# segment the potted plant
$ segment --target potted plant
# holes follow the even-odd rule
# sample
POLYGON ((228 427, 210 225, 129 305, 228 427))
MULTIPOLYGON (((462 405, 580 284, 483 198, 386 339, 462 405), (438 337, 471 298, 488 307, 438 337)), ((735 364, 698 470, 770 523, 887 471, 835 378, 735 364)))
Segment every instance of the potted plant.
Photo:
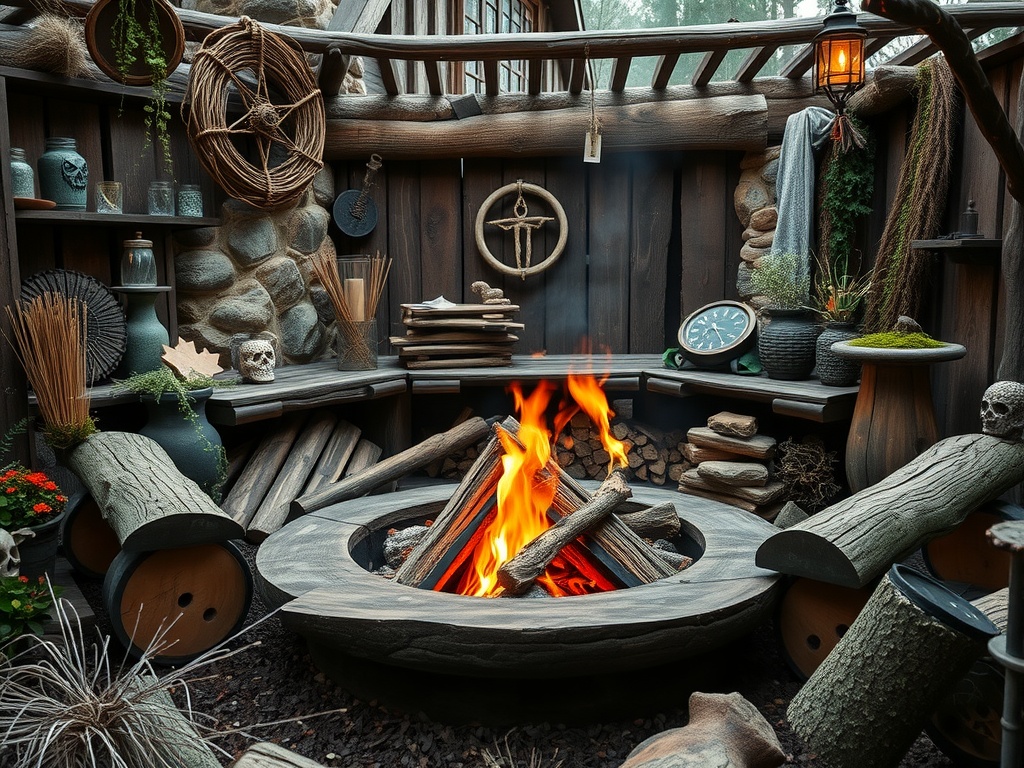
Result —
POLYGON ((169 367, 163 366, 155 370, 133 375, 114 384, 115 389, 138 394, 147 410, 148 422, 139 432, 154 440, 166 451, 181 473, 193 480, 216 501, 226 476, 227 461, 220 435, 205 417, 205 406, 214 388, 233 384, 231 380, 220 380, 192 371, 184 378, 179 378, 169 367))
POLYGON ((62 590, 58 587, 50 587, 43 576, 32 579, 25 575, 0 577, 0 657, 15 655, 9 652, 13 649, 17 653, 18 646, 14 642, 27 633, 42 636, 45 622, 51 619, 48 611, 62 590))
POLYGON ((144 108, 147 145, 152 136, 162 152, 165 169, 172 174, 169 129, 171 114, 167 105, 168 77, 182 59, 185 41, 184 28, 173 6, 165 0, 98 0, 87 15, 85 29, 87 47, 92 57, 101 70, 115 81, 134 86, 151 86, 151 97, 144 108))
POLYGON ((870 287, 869 277, 849 274, 849 258, 844 257, 830 264, 823 258, 818 259, 818 270, 814 283, 815 310, 818 314, 823 329, 816 342, 816 370, 821 383, 830 386, 850 386, 855 385, 860 374, 860 364, 856 361, 839 357, 831 349, 833 343, 853 339, 860 335, 855 329, 857 314, 870 287))
POLYGON ((39 577, 45 574, 53 576, 58 544, 58 534, 67 498, 60 490, 54 481, 43 472, 31 470, 15 462, 0 470, 0 527, 12 534, 17 542, 21 559, 20 572, 26 576, 39 577))
POLYGON ((759 312, 762 321, 758 338, 758 351, 763 367, 769 378, 787 380, 808 379, 815 364, 815 343, 821 329, 813 323, 807 308, 810 279, 802 268, 801 261, 797 254, 781 252, 762 257, 751 273, 751 281, 757 294, 764 297, 766 304, 759 312))

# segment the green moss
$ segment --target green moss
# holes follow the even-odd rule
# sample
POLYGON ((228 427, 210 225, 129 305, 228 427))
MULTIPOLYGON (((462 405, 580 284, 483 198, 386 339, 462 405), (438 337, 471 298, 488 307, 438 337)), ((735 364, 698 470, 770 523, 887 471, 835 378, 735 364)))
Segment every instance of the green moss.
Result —
POLYGON ((907 349, 919 349, 936 348, 946 346, 943 342, 933 339, 923 332, 905 333, 897 331, 887 331, 867 335, 847 342, 852 346, 876 348, 907 349))

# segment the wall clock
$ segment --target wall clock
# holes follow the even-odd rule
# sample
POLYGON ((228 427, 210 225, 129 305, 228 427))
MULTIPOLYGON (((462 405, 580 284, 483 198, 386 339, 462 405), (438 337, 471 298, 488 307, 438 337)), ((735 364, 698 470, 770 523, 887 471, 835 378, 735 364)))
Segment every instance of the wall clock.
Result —
POLYGON ((756 318, 752 309, 744 303, 728 300, 722 300, 708 304, 692 313, 684 320, 678 331, 678 340, 685 357, 699 367, 717 366, 742 355, 751 348, 755 339, 756 318))

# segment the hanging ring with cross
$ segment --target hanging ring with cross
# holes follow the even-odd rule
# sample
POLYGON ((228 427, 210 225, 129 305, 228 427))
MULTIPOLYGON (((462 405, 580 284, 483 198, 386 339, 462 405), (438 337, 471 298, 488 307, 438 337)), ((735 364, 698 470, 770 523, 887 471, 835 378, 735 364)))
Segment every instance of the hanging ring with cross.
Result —
POLYGON ((501 187, 490 194, 479 208, 475 224, 475 236, 478 249, 486 262, 502 273, 517 276, 525 280, 526 276, 540 273, 551 267, 563 252, 567 241, 568 229, 567 217, 562 206, 552 194, 540 186, 520 180, 501 187), (484 224, 490 224, 514 233, 516 249, 516 266, 508 265, 496 258, 487 246, 484 234, 484 224), (558 240, 552 252, 537 264, 532 264, 532 233, 546 222, 556 220, 559 228, 558 240), (514 217, 487 221, 488 212, 499 199, 511 193, 518 195, 514 209, 514 217), (528 216, 528 209, 523 197, 524 193, 536 196, 546 202, 551 209, 553 216, 528 216), (525 247, 525 259, 522 253, 525 247))

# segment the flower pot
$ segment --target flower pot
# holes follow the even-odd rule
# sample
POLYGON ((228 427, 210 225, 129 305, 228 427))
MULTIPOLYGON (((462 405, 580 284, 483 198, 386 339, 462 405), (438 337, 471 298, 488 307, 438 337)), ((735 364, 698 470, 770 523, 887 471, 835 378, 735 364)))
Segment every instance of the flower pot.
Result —
POLYGON ((783 380, 800 380, 809 378, 815 364, 815 343, 822 329, 813 320, 810 311, 799 309, 764 308, 761 315, 769 321, 759 329, 758 352, 762 365, 769 378, 783 380))
POLYGON ((153 440, 164 449, 182 474, 196 482, 208 494, 213 496, 221 480, 219 456, 222 449, 222 441, 218 432, 207 420, 205 412, 206 402, 212 394, 212 387, 189 392, 188 397, 198 421, 198 427, 187 420, 181 412, 177 393, 163 393, 159 399, 151 395, 143 395, 141 399, 146 408, 148 419, 146 424, 139 432, 153 440))
MULTIPOLYGON (((142 56, 138 56, 123 75, 117 67, 117 49, 114 36, 115 23, 122 0, 98 0, 92 7, 86 18, 85 29, 86 44, 91 56, 99 68, 113 80, 129 85, 144 86, 153 84, 153 73, 142 56)), ((135 16, 144 29, 148 27, 151 12, 156 12, 161 36, 160 46, 167 64, 167 76, 175 69, 182 59, 185 45, 185 34, 183 26, 172 5, 164 0, 134 0, 135 16)))
POLYGON ((35 536, 24 540, 17 546, 21 560, 19 575, 25 576, 32 580, 44 575, 54 582, 56 559, 61 525, 65 512, 63 511, 55 517, 39 525, 29 527, 35 536))
POLYGON ((838 341, 847 341, 860 336, 852 322, 828 322, 816 341, 816 372, 821 383, 830 386, 854 386, 860 376, 861 365, 858 361, 840 357, 831 350, 832 344, 838 341))

